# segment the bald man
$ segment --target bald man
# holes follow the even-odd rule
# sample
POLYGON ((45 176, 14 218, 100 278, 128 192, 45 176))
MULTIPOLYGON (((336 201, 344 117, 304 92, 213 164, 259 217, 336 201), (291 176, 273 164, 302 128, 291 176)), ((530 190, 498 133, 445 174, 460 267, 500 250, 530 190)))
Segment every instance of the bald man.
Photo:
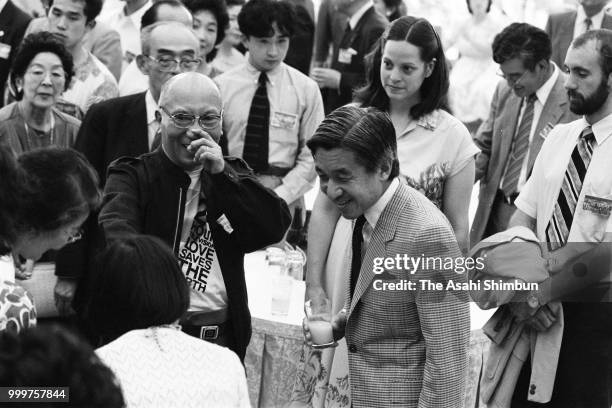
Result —
POLYGON ((287 204, 274 193, 261 185, 241 159, 224 157, 218 144, 221 133, 221 99, 218 89, 208 77, 198 73, 182 73, 168 80, 161 92, 158 115, 160 119, 161 145, 156 151, 136 158, 121 158, 110 165, 99 222, 107 242, 134 233, 155 235, 172 247, 179 260, 190 287, 190 304, 188 312, 180 321, 183 332, 230 348, 243 360, 250 339, 251 329, 243 264, 244 254, 264 247, 280 240, 291 222, 287 204))
MULTIPOLYGON (((192 29, 181 22, 167 21, 151 24, 143 30, 142 41, 143 55, 138 56, 140 67, 149 77, 149 89, 142 93, 112 99, 93 105, 87 113, 81 125, 74 148, 83 153, 97 171, 103 188, 106 179, 107 167, 113 160, 125 156, 136 157, 152 150, 155 144, 159 123, 156 119, 157 103, 162 85, 171 77, 182 72, 195 71, 199 63, 199 42, 192 29)), ((76 292, 86 288, 79 285, 94 266, 96 251, 99 246, 94 242, 98 233, 97 228, 96 216, 92 214, 85 226, 83 240, 67 246, 59 252, 56 258, 56 273, 58 280, 55 289, 55 298, 58 309, 62 314, 67 313, 72 305, 78 313, 87 294, 76 292)), ((190 18, 188 10, 179 4, 186 14, 190 18)))

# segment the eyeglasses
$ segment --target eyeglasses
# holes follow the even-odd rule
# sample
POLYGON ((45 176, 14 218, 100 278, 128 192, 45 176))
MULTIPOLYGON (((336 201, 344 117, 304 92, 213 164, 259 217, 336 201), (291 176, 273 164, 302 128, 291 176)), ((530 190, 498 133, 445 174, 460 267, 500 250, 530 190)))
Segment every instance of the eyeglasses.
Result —
POLYGON ((179 128, 191 128, 197 119, 198 124, 202 129, 207 130, 213 129, 221 123, 223 111, 220 115, 211 114, 205 115, 200 116, 191 114, 183 113, 170 114, 164 107, 160 107, 161 110, 169 116, 172 120, 175 126, 179 128))
POLYGON ((202 61, 200 58, 176 58, 164 57, 157 59, 150 56, 146 55, 147 58, 157 63, 162 71, 167 72, 174 71, 179 64, 182 70, 189 70, 196 69, 202 61))
POLYGON ((58 82, 66 79, 65 72, 63 69, 46 70, 41 68, 36 67, 34 68, 30 68, 25 72, 30 75, 34 80, 41 82, 48 74, 52 82, 58 82))
POLYGON ((67 241, 68 244, 73 243, 81 239, 83 235, 83 231, 80 227, 77 231, 68 236, 67 241))
POLYGON ((529 71, 525 71, 520 75, 516 74, 506 75, 502 72, 497 72, 496 74, 504 79, 511 85, 515 85, 519 83, 527 73, 529 71))

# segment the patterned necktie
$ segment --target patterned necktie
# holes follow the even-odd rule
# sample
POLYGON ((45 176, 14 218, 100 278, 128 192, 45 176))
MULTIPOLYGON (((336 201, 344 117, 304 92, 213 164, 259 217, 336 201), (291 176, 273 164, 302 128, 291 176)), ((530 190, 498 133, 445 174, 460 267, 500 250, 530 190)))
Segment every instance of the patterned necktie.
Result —
POLYGON ((577 203, 586 173, 592 157, 595 140, 594 135, 590 126, 587 126, 582 132, 572 153, 553 212, 551 219, 546 229, 546 237, 549 249, 554 250, 560 248, 566 243, 572 223, 577 203))
POLYGON ((526 99, 526 105, 513 145, 511 154, 509 158, 509 162, 505 172, 501 189, 506 197, 510 197, 517 192, 518 184, 525 157, 529 147, 529 137, 532 125, 534 113, 534 104, 537 96, 533 94, 526 99))
POLYGON ((243 152, 243 158, 256 173, 268 169, 269 135, 269 128, 270 106, 266 89, 267 75, 262 71, 259 77, 258 86, 252 100, 247 123, 243 152))
POLYGON ((361 267, 362 258, 361 255, 361 248, 363 240, 363 236, 362 232, 364 224, 366 220, 363 214, 357 218, 353 228, 352 239, 352 257, 351 264, 350 287, 350 295, 352 300, 354 291, 361 267))

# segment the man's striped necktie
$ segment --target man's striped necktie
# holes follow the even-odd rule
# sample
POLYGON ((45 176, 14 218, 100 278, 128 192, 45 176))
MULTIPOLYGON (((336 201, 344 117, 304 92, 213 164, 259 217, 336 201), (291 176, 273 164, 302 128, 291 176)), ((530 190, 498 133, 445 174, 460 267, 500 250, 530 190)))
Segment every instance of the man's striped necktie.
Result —
POLYGON ((586 173, 592 157, 595 140, 594 135, 590 126, 588 126, 582 132, 572 153, 553 212, 551 219, 546 229, 546 239, 550 250, 555 250, 565 245, 572 225, 573 218, 586 173))
POLYGON ((514 142, 508 165, 505 172, 501 189, 506 197, 510 197, 517 192, 518 184, 525 157, 529 148, 529 137, 531 130, 534 114, 534 104, 537 96, 533 94, 526 98, 526 105, 524 111, 514 142))
POLYGON ((256 173, 268 169, 269 139, 269 128, 270 106, 266 89, 267 75, 261 71, 258 82, 258 86, 252 100, 248 118, 243 150, 243 158, 256 173))

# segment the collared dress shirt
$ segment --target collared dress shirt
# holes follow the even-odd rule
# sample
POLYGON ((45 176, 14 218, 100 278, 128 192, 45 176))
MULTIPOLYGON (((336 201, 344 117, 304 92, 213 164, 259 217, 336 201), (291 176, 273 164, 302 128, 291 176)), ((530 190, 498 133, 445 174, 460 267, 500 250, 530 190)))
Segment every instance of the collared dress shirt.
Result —
MULTIPOLYGON (((313 158, 305 143, 312 135, 324 117, 323 104, 320 92, 316 82, 288 65, 282 63, 268 73, 267 93, 270 103, 269 152, 268 162, 270 166, 291 169, 282 179, 282 184, 275 188, 275 192, 289 204, 300 198, 312 187, 316 177, 313 158)), ((223 129, 228 142, 229 155, 242 157, 250 104, 258 85, 259 71, 248 62, 213 79, 220 88, 224 106, 223 129)))

